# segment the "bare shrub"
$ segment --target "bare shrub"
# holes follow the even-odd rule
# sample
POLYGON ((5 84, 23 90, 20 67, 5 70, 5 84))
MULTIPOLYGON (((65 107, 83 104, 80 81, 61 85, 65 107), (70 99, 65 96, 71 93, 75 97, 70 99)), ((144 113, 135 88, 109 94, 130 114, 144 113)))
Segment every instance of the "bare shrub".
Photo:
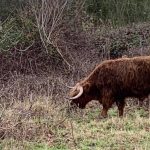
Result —
POLYGON ((68 63, 61 52, 59 46, 58 48, 59 36, 63 29, 64 20, 64 16, 68 2, 68 0, 41 0, 32 0, 31 3, 32 9, 35 15, 36 21, 40 36, 40 38, 48 54, 49 52, 49 51, 48 47, 51 46, 58 52, 67 64, 69 65, 68 63))

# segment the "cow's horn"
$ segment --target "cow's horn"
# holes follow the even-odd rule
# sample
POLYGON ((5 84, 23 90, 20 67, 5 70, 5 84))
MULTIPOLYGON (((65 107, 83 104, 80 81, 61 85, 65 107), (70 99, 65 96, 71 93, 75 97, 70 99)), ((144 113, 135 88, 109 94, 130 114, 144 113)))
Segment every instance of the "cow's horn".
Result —
POLYGON ((71 89, 75 88, 74 87, 66 85, 65 86, 71 89))
POLYGON ((70 98, 70 100, 76 99, 80 97, 83 93, 83 88, 80 84, 77 88, 78 91, 79 89, 79 93, 75 96, 70 98))

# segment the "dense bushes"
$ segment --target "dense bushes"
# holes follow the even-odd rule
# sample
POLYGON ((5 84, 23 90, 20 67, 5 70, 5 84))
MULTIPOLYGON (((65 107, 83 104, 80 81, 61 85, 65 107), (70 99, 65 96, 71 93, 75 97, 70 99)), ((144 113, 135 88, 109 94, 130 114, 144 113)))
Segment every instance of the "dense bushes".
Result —
POLYGON ((110 23, 114 25, 123 25, 134 22, 141 22, 145 21, 150 20, 150 1, 148 0, 86 0, 86 9, 89 15, 92 16, 93 21, 97 24, 102 23, 110 23))
MULTIPOLYGON (((9 68, 8 65, 16 71, 20 66, 25 69, 20 69, 21 71, 26 69, 26 66, 39 66, 43 69, 46 65, 44 72, 50 64, 49 62, 64 62, 70 65, 76 64, 79 60, 86 58, 94 63, 99 55, 106 58, 112 58, 121 57, 123 53, 128 51, 130 49, 144 46, 148 46, 149 40, 149 25, 138 27, 132 26, 125 28, 125 30, 118 33, 116 28, 112 34, 109 30, 113 31, 113 25, 118 26, 128 24, 128 23, 148 21, 150 18, 150 2, 147 0, 129 0, 125 1, 117 0, 85 0, 87 1, 75 0, 70 1, 64 0, 47 0, 43 1, 39 0, 31 0, 29 4, 24 0, 0 0, 0 7, 1 21, 0 26, 0 59, 5 65, 1 72, 4 73, 5 68, 9 68), (19 62, 21 59, 25 61, 23 65, 19 62), (134 31, 127 30, 132 27, 134 31), (14 64, 13 67, 11 65, 14 64)), ((32 72, 36 67, 32 67, 32 72)), ((85 65, 87 67, 86 62, 85 65)))
MULTIPOLYGON (((90 26, 90 21, 89 16, 96 25, 104 24, 115 25, 122 25, 135 22, 146 21, 150 19, 150 0, 129 0, 125 1, 121 0, 86 0, 84 5, 82 9, 78 8, 82 3, 79 1, 69 1, 67 8, 64 15, 66 15, 62 19, 69 23, 72 28, 66 32, 71 32, 73 28, 78 28, 77 30, 83 30, 81 29, 86 27, 82 24, 86 19, 87 26, 90 26), (75 17, 75 22, 77 25, 80 21, 80 26, 75 26, 73 27, 73 23, 68 21, 74 19, 75 17), (77 16, 76 13, 77 11, 79 11, 77 16)), ((0 12, 1 16, 0 20, 2 21, 2 31, 0 31, 0 51, 9 49, 21 43, 22 47, 29 46, 32 42, 38 38, 41 39, 37 36, 38 30, 40 31, 43 27, 39 29, 36 29, 36 22, 34 19, 33 13, 31 13, 31 9, 29 5, 27 7, 27 1, 21 0, 1 0, 0 5, 0 12)), ((45 33, 49 31, 53 22, 50 24, 44 24, 47 28, 45 33)), ((63 20, 63 24, 57 22, 62 29, 66 28, 63 20)), ((51 45, 50 48, 55 46, 51 45)), ((65 2, 64 0, 62 1, 59 2, 65 2)), ((52 3, 47 1, 46 1, 48 3, 52 3)), ((51 2, 55 5, 53 1, 51 2)), ((42 1, 38 1, 40 3, 42 1)), ((49 18, 49 22, 51 21, 49 18)), ((56 33, 57 35, 60 33, 56 33)), ((53 52, 53 47, 52 50, 53 52)))
POLYGON ((0 20, 4 21, 11 13, 11 15, 14 14, 15 15, 17 13, 16 10, 21 8, 21 7, 27 3, 27 1, 23 0, 1 0, 0 3, 0 15, 1 13, 0 18, 1 16, 0 20))
POLYGON ((12 17, 11 17, 5 21, 2 25, 2 31, 0 31, 0 51, 7 51, 14 47, 19 48, 22 50, 26 48, 26 47, 30 45, 34 42, 35 42, 36 38, 38 33, 37 30, 34 25, 31 19, 24 15, 18 15, 20 16, 12 17))

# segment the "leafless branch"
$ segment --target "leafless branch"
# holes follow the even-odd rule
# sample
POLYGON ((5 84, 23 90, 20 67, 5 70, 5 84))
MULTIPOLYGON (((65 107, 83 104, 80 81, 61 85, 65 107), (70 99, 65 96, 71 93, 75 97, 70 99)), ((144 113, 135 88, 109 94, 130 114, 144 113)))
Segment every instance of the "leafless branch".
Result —
POLYGON ((62 29, 63 19, 64 13, 68 3, 68 0, 31 0, 31 4, 36 20, 37 25, 39 32, 40 37, 44 47, 47 53, 49 52, 48 47, 51 44, 60 55, 67 64, 67 65, 71 66, 70 65, 66 59, 65 60, 64 56, 61 51, 59 45, 58 47, 59 35, 62 29))

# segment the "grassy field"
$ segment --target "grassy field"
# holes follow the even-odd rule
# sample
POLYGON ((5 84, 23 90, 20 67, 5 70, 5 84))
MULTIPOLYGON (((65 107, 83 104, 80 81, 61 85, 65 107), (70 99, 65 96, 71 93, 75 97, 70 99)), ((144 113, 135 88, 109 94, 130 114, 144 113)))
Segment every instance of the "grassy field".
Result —
POLYGON ((49 99, 41 97, 38 100, 31 104, 29 101, 23 102, 16 102, 12 105, 1 111, 1 117, 0 134, 1 138, 0 145, 0 150, 60 150, 125 150, 150 150, 150 126, 149 111, 144 108, 139 108, 133 105, 132 106, 128 104, 125 109, 125 115, 122 119, 117 116, 117 109, 115 105, 109 112, 109 117, 106 119, 99 119, 100 108, 98 104, 94 102, 90 103, 85 110, 78 110, 77 112, 73 112, 69 113, 66 111, 68 106, 65 104, 59 104, 54 103, 49 99))

